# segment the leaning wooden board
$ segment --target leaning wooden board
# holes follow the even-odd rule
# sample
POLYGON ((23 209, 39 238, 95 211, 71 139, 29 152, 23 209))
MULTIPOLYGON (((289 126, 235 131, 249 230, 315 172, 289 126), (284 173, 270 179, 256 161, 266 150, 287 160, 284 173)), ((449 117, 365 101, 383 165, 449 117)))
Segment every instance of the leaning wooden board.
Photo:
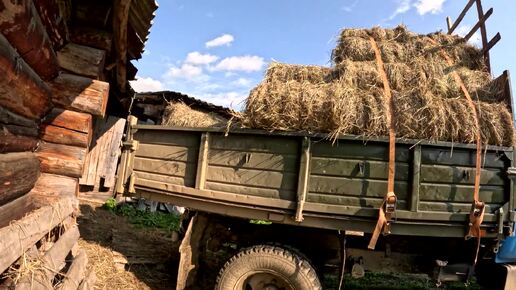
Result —
MULTIPOLYGON (((151 125, 134 125, 134 120, 128 132, 118 176, 117 192, 174 203, 198 210, 245 218, 270 220, 276 222, 323 228, 371 232, 376 222, 379 207, 387 188, 388 142, 382 139, 366 140, 351 136, 343 136, 333 142, 324 136, 294 133, 273 133, 256 130, 235 130, 226 135, 224 131, 213 129, 170 128, 151 125), (301 198, 304 202, 301 222, 295 222, 293 218, 301 198), (308 156, 302 163, 303 140, 310 142, 308 156), (308 173, 304 173, 303 166, 308 166, 308 173)), ((395 190, 398 200, 395 223, 392 228, 393 234, 459 237, 464 236, 472 200, 475 169, 475 146, 471 144, 432 143, 399 139, 396 145, 396 179, 395 190)), ((514 167, 516 158, 513 148, 490 147, 483 154, 482 174, 480 196, 487 205, 484 226, 490 236, 497 236, 501 216, 502 226, 509 226, 515 215, 510 213, 516 208, 514 179, 510 169, 514 167)))

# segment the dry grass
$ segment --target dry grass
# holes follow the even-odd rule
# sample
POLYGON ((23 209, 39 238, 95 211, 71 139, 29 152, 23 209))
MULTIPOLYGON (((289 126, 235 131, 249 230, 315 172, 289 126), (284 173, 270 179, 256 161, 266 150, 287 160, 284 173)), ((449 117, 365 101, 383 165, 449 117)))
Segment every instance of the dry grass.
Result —
POLYGON ((491 75, 484 70, 478 50, 470 46, 458 37, 440 34, 427 35, 416 35, 407 31, 403 26, 392 30, 376 28, 369 30, 343 30, 332 56, 334 64, 332 68, 313 66, 300 66, 275 63, 271 64, 262 83, 252 90, 246 104, 243 123, 248 127, 270 130, 288 130, 329 133, 332 138, 342 134, 351 134, 369 137, 386 136, 387 132, 383 87, 369 39, 370 35, 379 43, 393 96, 397 137, 429 140, 474 143, 476 128, 474 114, 461 90, 453 78, 453 71, 461 76, 479 111, 483 143, 510 146, 515 143, 513 121, 506 104, 499 101, 500 89, 493 85, 491 75), (438 52, 444 48, 456 64, 450 67, 438 52), (430 38, 437 42, 438 46, 434 45, 430 38))
POLYGON ((162 119, 162 125, 170 126, 187 127, 199 128, 212 127, 218 127, 222 128, 226 127, 228 120, 222 117, 215 113, 209 112, 204 112, 197 110, 193 109, 189 106, 182 102, 169 102, 166 107, 162 119))

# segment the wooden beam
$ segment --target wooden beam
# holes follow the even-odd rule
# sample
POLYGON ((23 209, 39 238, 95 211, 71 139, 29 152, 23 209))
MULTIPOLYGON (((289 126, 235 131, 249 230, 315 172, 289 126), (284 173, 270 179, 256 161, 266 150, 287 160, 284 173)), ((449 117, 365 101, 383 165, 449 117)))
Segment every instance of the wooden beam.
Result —
POLYGON ((11 222, 22 218, 32 210, 36 209, 36 205, 31 194, 26 194, 4 205, 0 206, 0 228, 8 226, 11 222))
POLYGON ((6 204, 10 201, 15 199, 30 191, 33 187, 39 176, 39 162, 35 154, 30 152, 22 152, 20 153, 14 153, 0 154, 0 205, 6 204))
POLYGON ((53 93, 52 97, 55 104, 63 108, 88 113, 99 116, 104 116, 106 109, 109 93, 109 83, 67 73, 62 73, 53 81, 49 84, 53 93))
POLYGON ((127 79, 126 77, 127 69, 126 65, 127 61, 127 34, 129 13, 131 4, 131 0, 114 0, 113 28, 116 53, 117 58, 116 61, 117 82, 120 92, 125 93, 126 91, 127 79))
POLYGON ((86 270, 88 259, 86 252, 83 250, 79 250, 79 252, 76 257, 75 257, 62 282, 57 288, 57 290, 68 290, 77 289, 80 284, 86 275, 86 270))
POLYGON ((105 63, 106 51, 72 43, 70 43, 57 52, 57 57, 60 67, 66 70, 76 74, 97 79, 99 79, 103 72, 105 63))
POLYGON ((294 217, 296 222, 302 222, 304 218, 303 217, 303 213, 304 205, 308 192, 308 182, 310 177, 311 147, 311 141, 309 137, 304 137, 301 146, 301 151, 299 171, 298 179, 297 198, 297 205, 296 212, 294 217))
POLYGON ((28 127, 15 125, 5 124, 1 124, 0 122, 0 131, 6 133, 23 136, 35 137, 39 137, 39 132, 37 128, 28 127))
POLYGON ((42 290, 53 289, 52 285, 52 281, 55 275, 60 272, 62 265, 65 265, 65 260, 68 254, 79 239, 80 234, 77 226, 73 226, 64 233, 45 254, 41 260, 42 264, 41 269, 29 273, 21 277, 15 289, 24 290, 42 290))
POLYGON ((32 0, 22 0, 18 1, 4 0, 0 0, 0 31, 9 41, 26 62, 45 80, 52 80, 58 73, 58 68, 57 59, 50 40, 34 5, 32 0))
POLYGON ((0 228, 0 254, 0 272, 4 272, 7 269, 29 248, 46 235, 50 231, 58 225, 67 217, 73 213, 78 201, 74 198, 60 198, 54 201, 52 205, 45 206, 33 211, 28 215, 6 227, 0 228))
POLYGON ((49 88, 24 60, 22 59, 4 36, 0 33, 0 107, 4 107, 12 112, 27 118, 34 119, 39 119, 46 114, 50 107, 50 92, 49 88))
POLYGON ((75 178, 65 176, 46 173, 42 173, 40 177, 31 191, 31 196, 36 197, 75 197, 78 191, 78 180, 75 178))
POLYGON ((70 38, 72 42, 77 44, 91 47, 99 49, 104 50, 109 54, 112 48, 113 35, 109 32, 103 30, 87 27, 80 26, 76 27, 71 27, 70 38))
POLYGON ((60 144, 76 146, 84 148, 88 148, 91 135, 64 128, 51 125, 45 125, 45 124, 40 127, 40 138, 45 141, 60 144))
POLYGON ((501 36, 500 33, 497 33, 487 44, 483 49, 482 51, 484 54, 490 52, 488 51, 501 40, 501 36))
POLYGON ((43 121, 44 124, 48 124, 59 127, 64 128, 75 131, 85 133, 91 136, 92 128, 92 116, 89 114, 72 111, 58 108, 54 108, 45 118, 43 121))
POLYGON ((474 3, 477 0, 469 0, 465 7, 459 15, 458 17, 451 27, 448 31, 448 34, 452 34, 454 31, 458 26, 465 16, 468 11, 474 3))
POLYGON ((82 281, 77 290, 94 290, 94 286, 96 282, 97 278, 94 269, 90 269, 88 273, 86 275, 85 279, 82 281))
POLYGON ((79 177, 82 175, 84 159, 86 154, 86 149, 72 146, 61 145, 59 144, 43 143, 37 151, 36 154, 41 163, 41 172, 55 174, 72 177, 79 177))
POLYGON ((491 16, 493 12, 493 8, 490 8, 479 20, 466 36, 464 38, 467 40, 469 40, 474 34, 478 29, 485 25, 485 21, 491 16))
POLYGON ((0 123, 7 124, 17 125, 32 128, 36 128, 37 130, 38 126, 37 123, 33 120, 24 117, 14 113, 0 106, 0 123))
MULTIPOLYGON (((483 50, 485 63, 487 67, 489 72, 491 71, 490 59, 489 54, 489 49, 485 50, 488 44, 487 35, 487 31, 485 25, 486 24, 482 22, 480 26, 481 35, 482 43, 483 50)), ((481 0, 476 0, 476 4, 479 21, 479 23, 481 19, 484 15, 483 9, 482 7, 481 0)))
POLYGON ((68 35, 68 30, 66 20, 66 18, 62 16, 62 11, 61 13, 60 7, 56 0, 38 0, 34 2, 35 7, 38 12, 44 26, 52 44, 55 49, 59 49, 67 43, 68 35))

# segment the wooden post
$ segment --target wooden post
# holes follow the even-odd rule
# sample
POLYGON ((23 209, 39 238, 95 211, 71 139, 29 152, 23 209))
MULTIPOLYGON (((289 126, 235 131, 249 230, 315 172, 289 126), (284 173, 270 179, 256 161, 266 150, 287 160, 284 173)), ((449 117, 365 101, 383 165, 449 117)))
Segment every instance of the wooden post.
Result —
POLYGON ((30 191, 36 182, 39 176, 39 161, 34 153, 26 152, 14 153, 0 154, 0 205, 4 204, 30 191))
POLYGON ((58 73, 58 66, 56 56, 49 38, 32 0, 21 0, 17 1, 7 0, 0 0, 0 31, 9 41, 28 64, 45 80, 52 80, 58 73))
POLYGON ((309 137, 304 137, 302 142, 300 162, 298 183, 297 194, 297 207, 295 217, 295 222, 303 222, 303 214, 302 214, 308 190, 308 182, 310 175, 311 148, 311 141, 309 137))
POLYGON ((84 250, 80 250, 76 257, 75 257, 62 282, 57 288, 59 290, 66 290, 77 289, 81 282, 85 277, 86 271, 86 267, 88 262, 88 258, 86 253, 84 250))
POLYGON ((98 79, 103 74, 106 52, 102 50, 72 43, 70 43, 58 51, 57 57, 60 66, 68 71, 84 76, 98 79))
POLYGON ((39 119, 46 114, 50 107, 50 89, 18 54, 5 37, 0 33, 0 106, 24 117, 32 119, 39 119))
POLYGON ((205 185, 206 178, 206 174, 208 163, 208 155, 210 140, 210 134, 211 133, 207 132, 202 134, 201 139, 198 157, 197 170, 195 186, 196 189, 204 189, 205 185))
POLYGON ((104 116, 107 104, 109 92, 109 83, 67 73, 62 73, 53 81, 49 84, 52 91, 52 98, 55 104, 63 108, 88 113, 99 116, 104 116))
POLYGON ((113 27, 115 48, 118 53, 116 61, 117 82, 119 90, 123 93, 127 92, 126 91, 126 87, 127 77, 126 78, 127 69, 126 65, 127 61, 127 34, 129 13, 131 4, 131 0, 114 0, 113 27))
POLYGON ((421 160, 421 149, 422 151, 421 145, 416 145, 413 150, 412 169, 412 184, 409 208, 409 210, 417 212, 419 207, 420 182, 421 160))
MULTIPOLYGON (((481 35, 482 43, 483 48, 486 48, 488 44, 486 27, 484 22, 482 22, 480 26, 481 35)), ((479 23, 484 16, 481 0, 476 0, 477 13, 478 13, 479 21, 479 23)), ((484 56, 485 62, 489 72, 491 71, 490 61, 489 57, 489 53, 488 51, 484 51, 484 56)))

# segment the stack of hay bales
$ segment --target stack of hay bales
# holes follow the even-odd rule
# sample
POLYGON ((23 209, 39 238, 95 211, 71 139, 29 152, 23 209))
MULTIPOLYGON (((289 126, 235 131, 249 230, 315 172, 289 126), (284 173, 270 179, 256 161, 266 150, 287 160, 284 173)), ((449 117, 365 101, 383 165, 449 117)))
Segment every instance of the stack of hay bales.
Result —
POLYGON ((374 38, 380 48, 394 101, 394 115, 397 138, 404 138, 471 143, 475 142, 476 127, 474 113, 451 73, 457 71, 478 107, 483 143, 495 145, 511 146, 516 144, 512 117, 505 102, 499 99, 502 89, 495 86, 484 64, 479 50, 467 44, 462 38, 438 33, 427 35, 417 35, 400 26, 394 29, 344 29, 332 54, 333 67, 309 66, 272 63, 268 69, 264 80, 252 90, 246 103, 243 123, 248 127, 270 130, 288 130, 329 133, 333 139, 342 134, 350 134, 368 137, 388 136, 383 85, 375 60, 375 54, 370 42, 370 37, 374 38), (455 63, 450 67, 441 55, 440 50, 445 51, 455 63))
POLYGON ((162 125, 169 126, 187 127, 196 128, 205 128, 209 127, 218 128, 224 128, 227 126, 228 120, 216 113, 199 110, 194 109, 181 101, 175 101, 177 102, 169 101, 164 110, 162 118, 162 125))

